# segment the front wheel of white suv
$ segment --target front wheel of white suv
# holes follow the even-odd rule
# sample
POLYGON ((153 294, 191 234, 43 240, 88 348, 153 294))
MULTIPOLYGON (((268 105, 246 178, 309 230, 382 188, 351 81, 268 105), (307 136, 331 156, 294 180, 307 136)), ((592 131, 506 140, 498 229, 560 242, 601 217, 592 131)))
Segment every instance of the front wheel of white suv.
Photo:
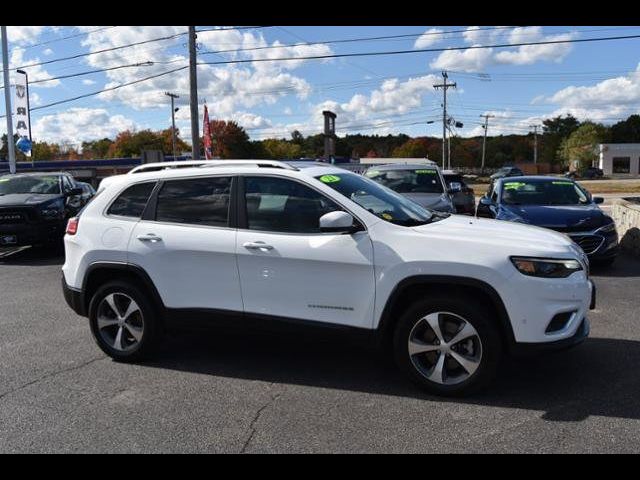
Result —
POLYGON ((422 299, 412 304, 399 320, 394 333, 393 345, 396 364, 419 386, 430 393, 449 396, 462 396, 474 392, 490 383, 495 375, 501 355, 501 339, 495 323, 490 321, 489 314, 481 303, 472 298, 439 295, 422 299))
POLYGON ((108 355, 117 361, 130 362, 141 360, 149 355, 159 341, 160 331, 157 323, 155 311, 143 293, 136 286, 124 281, 114 281, 101 286, 92 297, 89 306, 89 320, 92 333, 99 347, 108 355))

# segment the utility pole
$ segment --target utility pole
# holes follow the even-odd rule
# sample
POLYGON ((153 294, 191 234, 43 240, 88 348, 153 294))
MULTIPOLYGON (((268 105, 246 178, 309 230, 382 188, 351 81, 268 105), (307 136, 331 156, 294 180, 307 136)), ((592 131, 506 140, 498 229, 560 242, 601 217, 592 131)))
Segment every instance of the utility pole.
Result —
POLYGON ((190 95, 191 134, 192 138, 192 160, 199 160, 199 128, 198 105, 197 85, 196 44, 196 35, 195 26, 189 26, 188 34, 189 38, 190 95))
POLYGON ((443 129, 442 152, 442 167, 444 170, 446 163, 446 145, 447 117, 447 88, 456 88, 457 84, 455 83, 448 83, 448 75, 446 71, 443 71, 442 74, 444 80, 442 84, 437 84, 433 86, 436 89, 443 88, 443 129))
POLYGON ((11 92, 9 75, 8 52, 7 31, 5 26, 1 26, 2 48, 3 70, 5 101, 7 129, 7 145, 8 149, 10 173, 15 175, 16 171, 16 161, 14 140, 13 131, 13 124, 11 100, 11 92))
POLYGON ((172 145, 174 161, 177 161, 176 150, 176 139, 175 118, 175 113, 176 109, 174 107, 174 100, 180 96, 169 92, 164 93, 171 98, 171 105, 172 127, 172 145))
POLYGON ((534 164, 537 164, 537 135, 538 125, 531 125, 528 127, 533 128, 534 128, 534 164))
POLYGON ((481 174, 484 174, 485 164, 485 159, 486 145, 488 126, 488 119, 494 117, 494 115, 486 114, 485 115, 481 115, 479 116, 485 118, 485 123, 483 127, 484 129, 484 135, 482 151, 481 170, 481 174))

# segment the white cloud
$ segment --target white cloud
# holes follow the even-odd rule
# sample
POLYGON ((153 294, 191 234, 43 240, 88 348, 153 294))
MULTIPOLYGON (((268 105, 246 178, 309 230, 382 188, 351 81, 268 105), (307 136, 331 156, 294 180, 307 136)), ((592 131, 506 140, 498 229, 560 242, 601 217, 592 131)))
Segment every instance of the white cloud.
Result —
MULTIPOLYGON (((307 135, 321 132, 323 127, 323 120, 322 111, 327 110, 333 111, 337 116, 336 130, 338 134, 352 133, 360 128, 364 131, 373 124, 379 125, 383 128, 376 129, 374 133, 382 134, 393 133, 399 130, 393 117, 407 114, 416 109, 422 107, 424 94, 436 94, 433 85, 441 80, 437 75, 426 75, 409 79, 403 82, 396 79, 385 80, 379 87, 368 94, 355 94, 347 102, 338 102, 334 100, 326 100, 311 107, 309 119, 304 122, 272 125, 269 129, 264 129, 251 136, 260 138, 271 137, 288 137, 291 131, 298 130, 307 135)), ((398 117, 398 121, 403 121, 402 117, 398 117)))
POLYGON ((40 26, 8 26, 7 28, 8 42, 17 44, 20 46, 31 43, 37 40, 40 35, 49 29, 58 30, 58 27, 40 26))
POLYGON ((94 108, 71 108, 65 111, 42 116, 33 125, 33 136, 36 141, 44 141, 60 143, 66 141, 76 144, 86 141, 106 137, 113 137, 123 130, 136 128, 136 123, 122 115, 110 115, 106 109, 94 108))
POLYGON ((50 48, 46 48, 43 52, 44 55, 49 56, 53 54, 55 52, 50 48))
MULTIPOLYGON (((572 50, 572 44, 568 43, 559 43, 555 44, 529 45, 520 46, 515 50, 509 50, 498 52, 495 56, 495 62, 501 64, 524 65, 529 65, 541 61, 545 61, 561 63, 564 59, 572 50)), ((542 41, 562 41, 571 40, 577 37, 577 33, 567 33, 545 37, 539 36, 533 39, 529 35, 526 39, 520 40, 521 36, 526 36, 527 32, 519 32, 511 35, 511 43, 516 43, 542 41)))
POLYGON ((436 28, 430 28, 415 41, 414 46, 415 49, 419 49, 426 48, 437 43, 442 40, 442 34, 443 30, 436 28))
MULTIPOLYGON (((40 62, 39 58, 35 58, 25 59, 25 51, 21 49, 16 49, 11 52, 9 63, 11 68, 13 69, 40 62)), ((24 68, 28 75, 29 82, 31 83, 37 80, 42 80, 54 77, 41 65, 24 68)), ((49 88, 60 85, 60 80, 53 80, 46 82, 33 84, 32 87, 49 88)))
MULTIPOLYGON (((294 95, 303 100, 311 91, 311 86, 302 78, 295 75, 291 72, 303 64, 304 59, 289 62, 273 62, 220 65, 199 65, 198 70, 198 92, 201 103, 207 100, 211 111, 222 117, 228 117, 239 109, 265 104, 270 105, 287 95, 294 95)), ((326 45, 286 47, 278 42, 268 44, 261 34, 229 29, 198 33, 202 60, 223 61, 227 58, 250 60, 264 58, 295 57, 331 53, 326 45), (204 52, 270 46, 277 48, 211 55, 205 55, 204 52)), ((106 73, 109 87, 165 72, 188 64, 186 53, 169 53, 169 47, 180 47, 186 42, 186 36, 179 36, 172 40, 132 47, 87 57, 87 61, 92 67, 103 68, 151 59, 159 63, 152 66, 114 70, 106 73), (159 62, 174 62, 169 64, 159 62)), ((184 70, 100 95, 101 100, 122 102, 136 109, 166 107, 167 101, 164 91, 171 91, 181 96, 176 102, 179 106, 188 104, 189 86, 188 70, 184 70)), ((90 33, 82 43, 91 51, 185 32, 187 27, 178 26, 168 27, 155 26, 147 27, 132 27, 122 26, 111 30, 90 33)), ((96 27, 81 27, 91 31, 96 27)))
POLYGON ((435 60, 430 63, 430 67, 434 69, 456 70, 466 72, 478 72, 483 70, 487 65, 491 63, 493 51, 490 47, 487 49, 472 49, 459 51, 453 50, 442 52, 435 60))
MULTIPOLYGON (((447 69, 468 72, 480 72, 490 66, 498 64, 521 65, 530 65, 540 61, 559 63, 563 61, 572 50, 572 45, 568 43, 552 43, 539 45, 525 45, 507 49, 494 50, 490 48, 484 49, 454 50, 442 52, 430 65, 433 69, 447 69)), ((547 41, 567 41, 578 37, 577 32, 548 35, 544 34, 542 27, 535 26, 531 27, 516 27, 508 32, 508 43, 512 44, 547 41)), ((468 27, 464 34, 465 40, 473 46, 486 45, 497 40, 499 35, 503 35, 506 29, 491 30, 486 33, 478 27, 468 27)))
POLYGON ((87 85, 93 85, 97 82, 96 81, 89 79, 83 79, 82 82, 82 84, 87 85))

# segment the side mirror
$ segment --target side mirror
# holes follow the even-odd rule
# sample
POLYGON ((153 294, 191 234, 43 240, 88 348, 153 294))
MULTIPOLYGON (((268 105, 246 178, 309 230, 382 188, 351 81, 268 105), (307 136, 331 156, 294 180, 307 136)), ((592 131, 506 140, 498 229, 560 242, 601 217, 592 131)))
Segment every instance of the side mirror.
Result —
POLYGON ((65 191, 65 196, 68 197, 76 196, 84 194, 83 193, 83 189, 79 187, 75 187, 77 188, 73 188, 66 192, 65 191))
POLYGON ((593 197, 593 202, 597 204, 600 204, 604 202, 604 198, 602 197, 593 197))
POLYGON ((451 193, 457 193, 461 191, 462 189, 462 184, 459 182, 451 182, 449 186, 448 192, 451 193))
POLYGON ((342 233, 352 233, 360 229, 355 224, 353 216, 347 212, 341 211, 334 211, 325 214, 319 218, 319 227, 321 232, 342 233))
POLYGON ((485 207, 489 207, 489 206, 493 205, 493 203, 491 199, 488 197, 484 196, 480 198, 479 203, 481 205, 485 207))

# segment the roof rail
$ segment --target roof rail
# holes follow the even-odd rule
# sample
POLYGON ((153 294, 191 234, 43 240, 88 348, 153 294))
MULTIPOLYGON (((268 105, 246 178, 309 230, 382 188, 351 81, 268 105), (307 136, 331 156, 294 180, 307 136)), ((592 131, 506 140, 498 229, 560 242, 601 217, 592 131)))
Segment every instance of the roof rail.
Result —
POLYGON ((298 171, 299 169, 282 161, 250 159, 244 160, 221 160, 209 161, 200 165, 201 168, 220 167, 220 166, 231 165, 241 166, 241 165, 271 168, 277 168, 298 171))
POLYGON ((190 160, 186 160, 180 161, 157 162, 144 164, 137 166, 127 173, 138 173, 145 172, 158 171, 166 169, 183 168, 195 167, 205 165, 214 161, 209 160, 196 160, 198 161, 190 160))

